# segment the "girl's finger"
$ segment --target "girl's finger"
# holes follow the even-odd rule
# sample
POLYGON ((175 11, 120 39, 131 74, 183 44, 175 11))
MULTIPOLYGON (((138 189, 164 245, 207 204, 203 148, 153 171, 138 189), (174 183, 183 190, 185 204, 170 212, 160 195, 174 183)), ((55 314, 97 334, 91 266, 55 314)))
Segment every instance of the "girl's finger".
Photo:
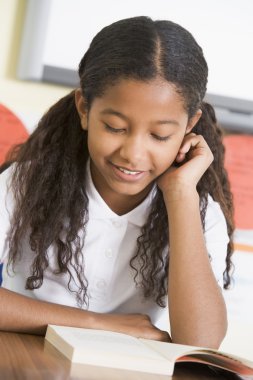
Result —
POLYGON ((187 135, 183 141, 183 142, 179 150, 179 153, 184 154, 188 153, 190 151, 191 147, 192 149, 197 147, 202 148, 209 148, 206 142, 203 137, 204 136, 193 134, 195 133, 190 133, 192 134, 187 135))

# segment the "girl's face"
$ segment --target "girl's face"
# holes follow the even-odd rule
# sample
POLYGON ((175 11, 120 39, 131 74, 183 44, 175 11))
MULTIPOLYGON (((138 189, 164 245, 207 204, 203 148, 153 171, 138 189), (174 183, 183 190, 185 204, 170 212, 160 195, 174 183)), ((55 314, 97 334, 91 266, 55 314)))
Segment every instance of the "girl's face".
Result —
POLYGON ((108 89, 102 97, 95 98, 87 115, 83 99, 79 90, 76 91, 76 103, 83 129, 88 130, 88 146, 91 162, 91 173, 95 186, 102 197, 115 212, 122 213, 129 211, 144 199, 157 177, 162 174, 173 164, 185 134, 191 131, 198 118, 189 119, 182 100, 171 84, 157 79, 149 82, 125 79, 108 89))

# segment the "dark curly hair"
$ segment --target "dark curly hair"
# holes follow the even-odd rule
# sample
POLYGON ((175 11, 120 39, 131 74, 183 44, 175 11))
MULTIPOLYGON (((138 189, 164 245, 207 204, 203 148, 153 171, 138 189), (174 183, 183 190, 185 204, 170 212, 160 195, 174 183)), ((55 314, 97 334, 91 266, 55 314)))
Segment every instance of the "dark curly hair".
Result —
MULTIPOLYGON (((40 288, 43 283, 43 274, 49 263, 47 250, 53 243, 56 247, 58 267, 55 276, 68 272, 69 278, 68 287, 71 292, 72 267, 75 271, 79 285, 79 290, 76 295, 79 307, 88 302, 87 289, 88 285, 84 275, 85 255, 84 248, 85 232, 82 238, 77 234, 80 230, 84 231, 88 220, 88 199, 86 193, 85 169, 89 154, 87 146, 87 132, 81 128, 80 119, 75 106, 74 90, 49 109, 27 141, 13 150, 9 157, 9 161, 15 161, 11 185, 15 198, 15 208, 9 233, 9 257, 8 268, 12 267, 21 256, 21 242, 27 234, 34 257, 31 273, 26 282, 26 289, 40 288)), ((197 188, 200 198, 200 208, 203 230, 207 203, 208 193, 219 203, 225 216, 230 242, 227 249, 226 268, 224 275, 224 288, 228 287, 231 280, 231 260, 232 248, 231 237, 233 230, 233 204, 227 174, 224 168, 224 150, 221 130, 217 124, 213 108, 203 100, 206 91, 208 68, 201 49, 190 33, 180 26, 170 21, 154 21, 144 16, 121 20, 102 29, 94 38, 79 65, 80 86, 89 111, 94 99, 101 96, 108 87, 122 79, 134 79, 147 82, 158 77, 173 84, 181 97, 189 118, 194 115, 198 108, 202 108, 202 115, 192 132, 203 135, 214 155, 214 160, 199 182, 197 188)), ((154 199, 149 216, 137 240, 135 253, 129 265, 135 270, 135 282, 138 277, 143 290, 144 297, 152 297, 158 305, 164 306, 164 297, 167 293, 167 280, 169 260, 169 254, 163 256, 168 243, 168 220, 162 193, 158 190, 154 199)))

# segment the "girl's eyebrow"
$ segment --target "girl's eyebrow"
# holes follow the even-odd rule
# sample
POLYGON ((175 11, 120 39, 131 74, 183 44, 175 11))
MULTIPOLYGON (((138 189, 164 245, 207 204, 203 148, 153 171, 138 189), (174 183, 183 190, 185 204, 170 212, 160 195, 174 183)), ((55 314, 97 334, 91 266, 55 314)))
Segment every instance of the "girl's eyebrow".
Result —
POLYGON ((125 115, 120 112, 117 111, 111 108, 107 108, 100 112, 103 115, 113 115, 121 118, 127 121, 129 121, 129 118, 125 115))
MULTIPOLYGON (((124 120, 129 122, 129 118, 125 115, 120 112, 115 110, 111 108, 107 108, 100 112, 101 115, 113 115, 118 117, 124 120)), ((170 124, 179 125, 179 124, 176 120, 172 119, 169 119, 167 120, 159 120, 155 121, 155 124, 163 125, 166 124, 172 125, 170 124)))

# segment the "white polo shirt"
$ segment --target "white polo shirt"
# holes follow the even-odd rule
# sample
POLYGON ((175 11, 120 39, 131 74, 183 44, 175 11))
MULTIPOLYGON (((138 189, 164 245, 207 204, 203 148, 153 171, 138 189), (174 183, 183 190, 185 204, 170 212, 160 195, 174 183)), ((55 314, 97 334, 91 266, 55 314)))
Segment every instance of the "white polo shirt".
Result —
MULTIPOLYGON (((89 199, 89 222, 88 220, 84 249, 85 275, 88 281, 88 287, 89 305, 82 307, 92 311, 106 313, 144 313, 149 315, 154 323, 160 318, 162 310, 152 299, 147 300, 143 299, 141 288, 135 285, 133 278, 135 272, 130 267, 129 262, 135 250, 137 239, 149 213, 149 208, 156 189, 154 188, 143 202, 132 211, 122 216, 117 215, 108 207, 95 188, 88 167, 87 184, 87 195, 89 199)), ((7 192, 7 180, 11 173, 11 169, 7 169, 0 177, 0 261, 4 262, 3 275, 3 287, 36 299, 77 307, 75 293, 68 291, 68 274, 55 275, 54 271, 57 267, 55 259, 57 251, 53 245, 48 249, 49 266, 44 273, 43 285, 39 289, 31 290, 25 289, 25 282, 30 273, 30 266, 34 257, 27 240, 23 244, 23 251, 22 260, 15 266, 15 273, 11 276, 7 274, 5 266, 8 255, 8 250, 5 244, 6 235, 10 225, 10 216, 12 212, 13 204, 11 192, 7 192)), ((205 225, 205 236, 208 253, 211 257, 211 264, 217 280, 221 287, 223 282, 223 272, 226 266, 225 260, 228 238, 225 219, 218 203, 209 196, 205 225)), ((71 290, 78 290, 73 280, 71 284, 71 290)), ((76 274, 72 271, 74 278, 76 274)))

